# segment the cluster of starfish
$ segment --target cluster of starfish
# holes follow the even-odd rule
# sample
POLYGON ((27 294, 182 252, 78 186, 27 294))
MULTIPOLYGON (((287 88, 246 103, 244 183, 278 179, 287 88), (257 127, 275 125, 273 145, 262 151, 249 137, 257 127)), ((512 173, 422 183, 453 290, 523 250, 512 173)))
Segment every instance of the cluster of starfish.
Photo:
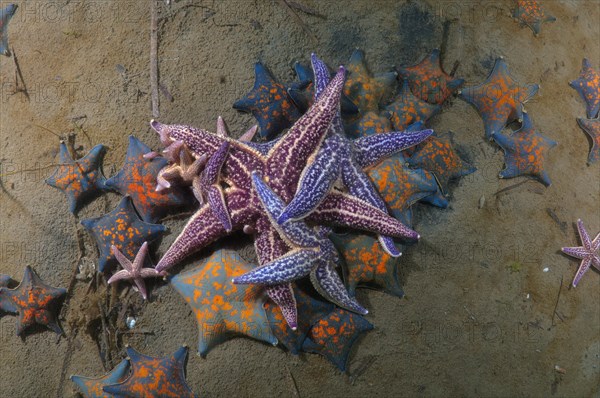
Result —
POLYGON ((539 88, 537 84, 522 85, 509 74, 508 67, 503 58, 498 58, 492 71, 485 82, 479 85, 465 88, 459 93, 459 97, 471 104, 477 109, 483 119, 486 138, 494 141, 503 149, 505 156, 505 169, 500 172, 499 178, 510 178, 525 175, 531 175, 548 187, 552 183, 545 169, 546 158, 550 149, 558 144, 554 141, 549 139, 539 133, 534 126, 532 119, 524 110, 524 103, 531 99, 537 92, 539 88), (502 133, 503 129, 515 121, 521 123, 521 128, 517 131, 502 133))

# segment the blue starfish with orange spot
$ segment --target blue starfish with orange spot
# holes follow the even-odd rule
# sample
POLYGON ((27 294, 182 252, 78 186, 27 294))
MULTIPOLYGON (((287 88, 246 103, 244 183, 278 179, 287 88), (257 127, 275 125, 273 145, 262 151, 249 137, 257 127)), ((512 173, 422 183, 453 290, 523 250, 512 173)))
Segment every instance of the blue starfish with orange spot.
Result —
POLYGON ((103 387, 106 386, 123 382, 128 377, 130 369, 130 364, 129 360, 125 359, 118 364, 110 373, 98 378, 93 378, 75 375, 72 375, 70 378, 77 386, 83 395, 87 398, 105 398, 107 394, 103 391, 103 387))
POLYGON ((237 101, 233 104, 233 108, 246 112, 251 112, 257 120, 260 127, 260 136, 264 138, 270 138, 275 136, 285 129, 291 126, 294 122, 300 118, 301 114, 288 94, 284 86, 277 82, 269 71, 260 61, 255 64, 255 81, 253 89, 243 98, 237 101))
POLYGON ((555 17, 547 13, 538 1, 534 0, 517 0, 517 6, 513 13, 513 17, 519 21, 521 25, 527 25, 533 32, 536 37, 540 32, 542 23, 556 21, 555 17))
POLYGON ((198 352, 204 357, 211 348, 235 334, 242 334, 275 345, 277 340, 271 331, 263 305, 266 298, 262 288, 255 286, 239 286, 231 283, 232 279, 251 270, 252 266, 245 261, 235 252, 226 250, 219 250, 211 255, 204 263, 192 270, 176 275, 171 279, 171 283, 193 310, 198 324, 199 334, 198 352))
POLYGON ((143 156, 153 151, 134 136, 130 136, 125 162, 122 169, 114 176, 106 181, 106 186, 117 191, 123 195, 129 195, 136 209, 144 221, 150 223, 156 222, 168 213, 181 208, 191 203, 191 196, 188 191, 182 189, 182 187, 176 186, 156 192, 157 175, 168 163, 167 159, 157 156, 150 158, 143 156))
POLYGON ((486 138, 491 139, 493 134, 499 134, 506 125, 516 120, 521 121, 523 117, 524 104, 536 94, 539 88, 537 84, 522 85, 511 77, 508 70, 508 67, 503 58, 498 58, 495 63, 494 68, 484 83, 476 86, 463 88, 459 93, 459 97, 471 104, 477 109, 484 122, 486 138))
POLYGON ((402 130, 406 129, 411 125, 418 122, 425 122, 441 110, 441 106, 436 104, 431 104, 416 97, 412 92, 406 79, 403 84, 400 92, 393 102, 386 107, 386 111, 390 113, 390 117, 393 127, 397 130, 402 130))
POLYGON ((116 397, 144 398, 148 397, 175 398, 192 398, 196 396, 187 384, 185 378, 185 363, 188 350, 186 346, 183 346, 174 353, 165 357, 157 358, 141 354, 131 347, 127 346, 127 355, 130 361, 131 367, 131 373, 127 379, 119 383, 102 386, 103 391, 116 397))
POLYGON ((54 288, 44 283, 29 266, 26 265, 22 281, 15 289, 0 286, 0 312, 13 313, 18 313, 18 317, 16 331, 17 335, 21 335, 28 329, 36 324, 46 326, 53 331, 59 334, 63 333, 57 321, 54 311, 58 309, 67 291, 63 288, 54 288))
POLYGON ((505 154, 505 169, 500 172, 499 178, 511 178, 523 175, 531 175, 547 186, 551 185, 550 179, 544 168, 548 151, 558 144, 554 141, 549 139, 537 132, 530 117, 524 113, 522 127, 511 135, 493 134, 493 138, 503 150, 505 154))
POLYGON ((582 130, 589 136, 592 142, 592 146, 589 153, 588 158, 588 164, 592 164, 600 159, 600 118, 590 119, 578 118, 577 121, 582 130))
POLYGON ((99 169, 106 148, 102 145, 97 145, 93 148, 82 158, 75 161, 72 158, 65 143, 60 142, 59 158, 60 164, 52 176, 45 180, 47 184, 63 191, 67 197, 69 204, 69 209, 73 214, 77 211, 82 203, 100 191, 106 188, 105 183, 105 179, 99 169))
POLYGON ((361 316, 338 308, 325 316, 314 325, 310 331, 308 336, 303 345, 303 351, 319 354, 324 356, 340 370, 345 372, 348 357, 353 344, 362 333, 369 331, 373 329, 373 325, 361 316))
POLYGON ((15 4, 9 4, 0 11, 0 53, 6 56, 10 56, 10 52, 8 48, 8 42, 7 31, 8 23, 15 13, 18 6, 15 4))
POLYGON ((454 79, 441 68, 440 49, 434 49, 431 54, 425 57, 419 64, 409 67, 401 68, 399 73, 403 80, 408 83, 413 94, 420 99, 432 104, 441 104, 464 83, 464 79, 454 79))
POLYGON ((133 207, 130 196, 125 196, 113 211, 100 217, 91 219, 84 219, 80 223, 88 230, 95 240, 99 250, 99 269, 102 273, 106 266, 117 262, 111 247, 114 246, 128 258, 134 258, 144 242, 149 242, 153 241, 162 235, 166 230, 165 226, 158 224, 153 224, 147 223, 140 219, 133 207))
POLYGON ((582 69, 579 78, 570 82, 570 86, 574 88, 586 102, 586 109, 587 117, 591 119, 598 116, 600 109, 600 73, 592 67, 588 59, 584 58, 582 62, 582 69))

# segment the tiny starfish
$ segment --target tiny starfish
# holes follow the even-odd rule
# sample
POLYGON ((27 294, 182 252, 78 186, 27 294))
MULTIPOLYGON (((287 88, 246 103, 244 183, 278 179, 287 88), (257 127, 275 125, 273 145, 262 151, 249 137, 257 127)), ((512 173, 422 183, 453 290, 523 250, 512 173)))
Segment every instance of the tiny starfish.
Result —
POLYGON ((98 378, 93 378, 75 375, 72 375, 70 378, 77 386, 83 395, 87 398, 104 398, 107 396, 102 387, 114 384, 121 383, 129 376, 130 366, 129 360, 123 359, 110 373, 98 378))
MULTIPOLYGON (((302 113, 306 112, 314 102, 314 74, 311 68, 304 65, 298 62, 295 62, 294 69, 299 80, 299 82, 292 83, 287 90, 289 95, 302 113)), ((357 114, 359 111, 355 104, 347 97, 343 93, 340 102, 341 110, 342 114, 349 115, 357 114)), ((333 76, 334 72, 330 75, 333 76)))
POLYGON ((578 232, 583 246, 575 247, 563 247, 561 250, 568 255, 582 260, 572 283, 572 287, 576 287, 580 280, 590 267, 591 266, 595 267, 600 272, 600 256, 599 252, 600 246, 600 233, 597 234, 595 238, 591 240, 580 218, 577 222, 578 232))
POLYGON ((390 72, 374 76, 370 71, 366 63, 364 52, 359 49, 355 49, 347 65, 349 73, 344 89, 344 93, 358 108, 360 113, 364 114, 369 111, 378 111, 380 104, 390 97, 396 86, 397 72, 390 72))
POLYGON ((144 241, 133 262, 133 263, 122 254, 116 246, 111 246, 112 253, 123 268, 123 270, 117 272, 108 280, 108 284, 121 280, 133 280, 144 300, 147 300, 147 293, 144 279, 150 277, 160 277, 165 275, 158 272, 153 268, 143 268, 148 250, 148 243, 144 241))
POLYGON ((250 284, 273 285, 288 283, 306 276, 310 274, 310 280, 317 291, 328 300, 343 308, 363 314, 369 313, 355 299, 349 296, 335 268, 339 259, 335 248, 327 236, 328 231, 324 230, 315 231, 306 225, 305 221, 290 221, 281 225, 277 225, 277 220, 285 208, 285 203, 268 187, 257 173, 252 173, 253 185, 259 196, 261 202, 268 214, 270 221, 277 230, 282 238, 287 241, 292 250, 286 254, 243 275, 233 279, 234 284, 250 284))
POLYGON ((211 255, 203 264, 191 270, 177 275, 171 279, 171 283, 193 310, 198 323, 199 336, 198 351, 204 357, 210 349, 235 334, 242 334, 274 345, 278 343, 270 328, 264 308, 265 297, 262 289, 257 286, 238 286, 231 283, 231 279, 241 275, 251 270, 252 266, 245 261, 235 252, 226 250, 219 250, 211 255))
POLYGON ((173 187, 167 191, 156 192, 157 178, 158 173, 167 165, 168 159, 161 157, 149 158, 145 155, 152 152, 150 148, 133 136, 130 137, 124 166, 117 174, 106 181, 106 186, 117 191, 123 195, 130 195, 136 209, 145 222, 153 223, 157 221, 169 212, 189 204, 189 195, 179 187, 173 187))
POLYGON ((265 306, 267 317, 272 330, 277 340, 289 350, 293 355, 298 355, 309 331, 315 323, 328 314, 334 309, 333 304, 313 298, 312 296, 296 286, 293 291, 297 301, 298 315, 298 324, 296 329, 292 329, 285 320, 280 308, 276 305, 268 301, 265 306))
POLYGON ((10 56, 11 54, 8 48, 8 43, 7 30, 8 24, 10 20, 15 13, 18 6, 15 4, 9 4, 0 11, 0 53, 6 56, 10 56))
POLYGON ((411 125, 417 122, 425 122, 441 110, 441 106, 437 105, 431 104, 415 96, 409 87, 409 83, 405 79, 399 94, 392 103, 385 108, 390 114, 390 118, 393 126, 396 130, 405 130, 411 125))
POLYGON ((257 120, 259 124, 261 137, 266 138, 274 137, 286 128, 290 127, 294 122, 300 118, 301 114, 289 96, 284 86, 277 82, 266 67, 258 61, 255 65, 255 81, 253 89, 243 98, 237 101, 233 104, 233 108, 246 112, 251 112, 257 120))
POLYGON ((0 287, 0 311, 11 313, 18 313, 19 317, 17 322, 16 333, 19 337, 27 329, 37 324, 46 326, 55 332, 59 335, 63 333, 52 310, 57 309, 62 302, 63 297, 66 293, 66 289, 62 288, 54 288, 44 283, 29 266, 26 265, 23 278, 20 284, 14 289, 10 289, 6 287, 0 287))
POLYGON ((550 179, 544 169, 545 159, 549 150, 558 144, 556 142, 545 137, 536 131, 532 121, 528 114, 524 114, 522 127, 511 135, 494 134, 493 138, 503 150, 505 154, 505 169, 500 172, 499 178, 511 178, 527 174, 531 175, 547 186, 551 185, 550 179))
POLYGON ((579 78, 570 82, 569 85, 577 91, 586 103, 586 109, 587 117, 591 119, 595 118, 598 116, 600 109, 600 73, 592 67, 588 59, 584 58, 582 64, 582 69, 579 78))
POLYGON ((74 214, 83 202, 99 191, 105 189, 105 179, 99 169, 106 148, 102 145, 97 145, 93 148, 82 158, 74 162, 65 144, 62 140, 60 144, 59 158, 60 164, 52 176, 45 180, 47 184, 64 192, 69 202, 69 210, 74 214))
POLYGON ((600 159, 600 118, 590 119, 578 118, 577 121, 582 130, 590 137, 592 141, 592 146, 588 158, 588 164, 592 164, 600 159))
POLYGON ((441 104, 455 91, 464 84, 464 79, 454 79, 444 71, 441 65, 440 54, 440 49, 434 49, 431 54, 427 56, 418 64, 413 66, 400 69, 399 73, 403 80, 409 84, 411 89, 415 96, 422 100, 432 104, 441 104))
POLYGON ((177 350, 174 354, 160 358, 151 357, 138 352, 128 345, 126 351, 131 364, 132 371, 129 377, 125 381, 115 384, 103 386, 103 391, 118 397, 143 398, 151 397, 160 398, 176 398, 197 397, 186 383, 185 376, 185 361, 187 356, 188 348, 183 346, 177 350))
POLYGON ((153 224, 147 223, 140 219, 134 209, 129 196, 125 196, 113 211, 98 218, 86 219, 82 220, 81 224, 89 231, 96 241, 99 251, 99 269, 102 273, 106 266, 116 262, 116 260, 111 247, 114 246, 128 258, 134 258, 139 249, 146 240, 150 242, 161 236, 166 230, 165 226, 158 224, 153 224))
POLYGON ((533 32, 536 37, 540 32, 542 23, 556 21, 555 17, 547 13, 537 0, 518 0, 517 5, 512 16, 519 21, 522 26, 527 25, 533 32))
POLYGON ((373 325, 363 317, 341 309, 336 309, 316 323, 310 331, 308 336, 303 345, 303 351, 320 354, 324 356, 338 368, 343 372, 346 370, 346 365, 349 354, 353 344, 360 335, 365 332, 373 329, 373 325))
POLYGON ((476 171, 474 167, 463 161, 454 149, 452 145, 452 138, 451 134, 447 134, 430 137, 421 144, 418 145, 415 152, 408 160, 408 164, 412 167, 421 168, 431 172, 436 178, 443 194, 448 193, 448 185, 450 180, 470 174, 476 171))
POLYGON ((468 87, 459 92, 459 97, 473 105, 479 112, 483 120, 485 127, 486 138, 491 139, 493 134, 499 134, 504 127, 509 123, 515 120, 523 121, 523 104, 533 97, 537 92, 539 88, 538 84, 525 85, 521 85, 510 76, 507 65, 503 58, 498 58, 495 63, 494 68, 484 83, 477 86, 468 87))

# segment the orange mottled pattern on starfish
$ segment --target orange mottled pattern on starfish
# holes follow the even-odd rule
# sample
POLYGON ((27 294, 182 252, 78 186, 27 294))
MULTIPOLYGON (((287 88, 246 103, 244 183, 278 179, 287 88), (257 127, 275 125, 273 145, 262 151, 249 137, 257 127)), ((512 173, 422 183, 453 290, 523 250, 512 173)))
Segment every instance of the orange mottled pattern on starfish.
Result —
POLYGON ((546 16, 544 8, 540 5, 538 1, 526 0, 518 0, 517 3, 519 11, 518 13, 518 17, 524 24, 532 25, 537 22, 542 21, 546 16))
POLYGON ((311 329, 303 346, 304 351, 317 353, 324 356, 340 369, 345 372, 347 359, 352 346, 358 337, 364 332, 371 330, 374 327, 363 317, 342 309, 337 308, 326 316, 320 319, 311 329))
POLYGON ((355 293, 357 287, 363 286, 380 289, 390 294, 400 297, 404 295, 398 279, 398 257, 392 257, 382 249, 381 245, 375 237, 367 235, 353 234, 342 235, 332 238, 340 254, 346 265, 345 281, 351 294, 355 293))
POLYGON ((600 109, 600 73, 592 67, 588 59, 583 59, 582 68, 579 78, 569 83, 580 95, 586 103, 586 113, 588 118, 596 118, 600 109))
POLYGON ((352 138, 357 138, 392 131, 392 125, 390 119, 375 112, 370 111, 365 114, 359 119, 356 122, 348 124, 345 129, 345 133, 352 138))
POLYGON ((238 285, 231 283, 232 279, 242 275, 253 268, 236 253, 222 249, 212 255, 200 266, 192 270, 176 276, 172 281, 173 285, 192 309, 198 323, 200 333, 199 350, 201 355, 206 354, 211 346, 234 334, 242 334, 274 344, 277 342, 269 327, 264 308, 264 288, 257 285, 238 285))

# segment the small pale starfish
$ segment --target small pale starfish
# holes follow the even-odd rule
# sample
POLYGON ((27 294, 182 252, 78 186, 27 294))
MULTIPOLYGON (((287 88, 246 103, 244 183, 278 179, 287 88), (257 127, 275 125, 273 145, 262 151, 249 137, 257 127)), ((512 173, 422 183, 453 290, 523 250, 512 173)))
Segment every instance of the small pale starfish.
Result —
POLYGON ((108 280, 108 284, 121 280, 133 280, 144 300, 147 299, 147 292, 144 280, 144 278, 153 277, 160 277, 164 275, 153 268, 145 268, 143 267, 148 250, 148 243, 144 241, 133 262, 133 263, 122 254, 116 246, 111 246, 112 253, 123 268, 124 269, 117 272, 108 280))
POLYGON ((591 265, 600 271, 600 256, 599 252, 600 246, 600 233, 597 234, 595 238, 591 240, 582 222, 579 218, 577 224, 578 230, 583 246, 575 247, 563 247, 561 250, 568 255, 582 260, 572 283, 572 287, 576 287, 582 277, 591 265))

